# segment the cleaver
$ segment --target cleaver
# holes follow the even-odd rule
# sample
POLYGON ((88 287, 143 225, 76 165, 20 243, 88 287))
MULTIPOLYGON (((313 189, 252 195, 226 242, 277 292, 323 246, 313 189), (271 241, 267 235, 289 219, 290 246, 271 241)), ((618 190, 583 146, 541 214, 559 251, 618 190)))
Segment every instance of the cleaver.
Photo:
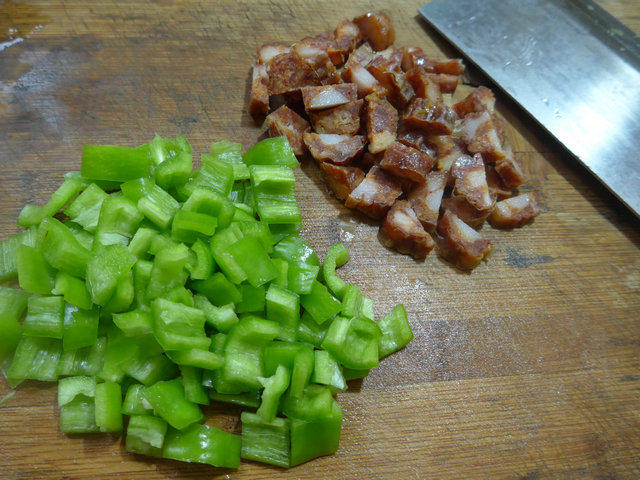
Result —
POLYGON ((591 0, 434 0, 418 10, 421 16, 447 39, 562 144, 617 197, 640 218, 640 38, 591 0))

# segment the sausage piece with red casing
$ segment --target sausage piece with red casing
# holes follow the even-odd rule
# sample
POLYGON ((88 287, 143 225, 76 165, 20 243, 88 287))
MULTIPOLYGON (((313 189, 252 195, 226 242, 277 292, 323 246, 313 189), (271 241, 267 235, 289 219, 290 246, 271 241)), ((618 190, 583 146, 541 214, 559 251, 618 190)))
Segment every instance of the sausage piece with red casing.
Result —
POLYGON ((502 125, 494 120, 491 114, 484 109, 483 111, 470 113, 456 122, 456 128, 471 154, 480 153, 488 164, 492 164, 505 158, 506 154, 504 146, 505 141, 504 132, 502 125))
POLYGON ((366 175, 364 180, 351 193, 347 198, 345 204, 349 208, 353 208, 358 210, 370 217, 376 219, 384 217, 395 201, 402 193, 402 189, 400 183, 391 175, 378 166, 374 165, 366 175))
POLYGON ((408 254, 418 259, 424 259, 435 246, 434 240, 424 229, 415 213, 408 202, 404 200, 397 200, 387 214, 379 230, 378 238, 382 244, 389 248, 395 249, 402 253, 408 254))
POLYGON ((453 194, 465 198, 469 204, 478 210, 487 211, 491 209, 494 204, 494 200, 490 194, 486 178, 485 166, 481 155, 477 154, 472 157, 467 155, 460 156, 453 164, 450 171, 450 175, 454 180, 454 187, 453 194))
POLYGON ((407 199, 422 225, 428 231, 432 231, 436 228, 442 199, 447 181, 447 176, 446 172, 434 171, 428 174, 425 182, 419 185, 408 194, 407 199))
POLYGON ((486 111, 492 114, 495 110, 495 97, 492 91, 486 87, 480 86, 459 102, 453 105, 452 107, 460 119, 471 113, 476 113, 486 111))
POLYGON ((303 135, 310 127, 309 123, 303 118, 284 104, 266 117, 265 122, 268 128, 270 137, 285 136, 288 140, 295 155, 300 156, 304 154, 305 150, 303 140, 303 135))
POLYGON ((453 94, 455 91, 460 80, 461 76, 457 75, 441 74, 429 74, 430 78, 436 83, 437 83, 442 93, 453 94))
POLYGON ((357 100, 357 86, 352 83, 345 83, 341 84, 307 87, 301 89, 304 106, 307 112, 335 107, 341 105, 357 100))
POLYGON ((464 65, 461 59, 449 59, 444 61, 440 61, 429 58, 421 48, 417 47, 411 47, 405 46, 402 50, 402 68, 406 71, 418 67, 424 68, 428 73, 444 74, 458 76, 463 74, 465 69, 464 65))
POLYGON ((408 106, 404 115, 403 120, 405 125, 412 128, 418 129, 427 133, 437 135, 449 135, 453 133, 454 123, 457 117, 451 108, 445 105, 436 105, 424 98, 414 98, 408 106))
POLYGON ((361 123, 360 121, 364 104, 364 100, 361 99, 356 101, 347 103, 343 105, 325 110, 313 111, 308 112, 314 130, 319 133, 356 135, 360 131, 361 123))
POLYGON ((382 168, 398 177, 421 183, 425 181, 428 174, 433 167, 434 161, 432 157, 421 151, 403 144, 399 142, 395 141, 384 151, 384 155, 380 164, 382 168))
POLYGON ((328 51, 327 51, 331 59, 336 66, 341 65, 345 62, 351 52, 357 48, 363 41, 362 35, 359 29, 355 23, 347 19, 343 19, 338 24, 335 31, 334 40, 334 46, 329 47, 328 51))
POLYGON ((268 43, 263 45, 258 49, 257 58, 259 64, 267 64, 270 60, 279 55, 292 52, 290 45, 283 43, 268 43))
POLYGON ((387 100, 375 97, 371 97, 367 99, 366 117, 366 126, 369 143, 369 152, 376 153, 383 151, 392 143, 396 140, 398 119, 398 112, 387 100))
POLYGON ((252 72, 252 83, 250 95, 249 113, 253 116, 267 115, 269 108, 269 97, 268 84, 269 82, 265 65, 254 65, 252 72))
POLYGON ((449 210, 453 213, 460 219, 468 225, 474 228, 478 228, 487 218, 491 212, 491 209, 479 210, 470 204, 465 197, 459 196, 452 196, 451 198, 442 198, 441 208, 443 212, 449 210))
POLYGON ((481 234, 465 223, 450 210, 446 210, 438 223, 437 230, 438 234, 442 237, 439 247, 439 254, 453 263, 459 268, 467 270, 475 268, 484 257, 491 251, 492 247, 490 242, 483 238, 481 234))
POLYGON ((489 218, 490 224, 497 228, 511 228, 520 227, 529 222, 540 213, 537 196, 534 192, 529 192, 497 202, 489 218))
POLYGON ((505 158, 496 162, 494 166, 496 172, 500 177, 504 186, 511 189, 516 188, 524 183, 524 174, 516 158, 512 148, 509 144, 505 144, 505 158))
POLYGON ((416 67, 406 72, 406 79, 411 85, 417 97, 423 98, 435 105, 443 105, 443 98, 439 86, 424 69, 420 67, 416 67))
POLYGON ((428 140, 428 135, 421 131, 401 126, 400 130, 398 134, 397 140, 403 144, 421 151, 427 154, 431 157, 435 159, 437 155, 437 148, 428 140))
POLYGON ((356 135, 321 134, 310 132, 306 132, 303 137, 304 142, 312 157, 318 162, 329 162, 338 165, 347 165, 362 154, 366 143, 364 136, 356 135))
POLYGON ((320 85, 320 80, 310 65, 294 52, 290 52, 276 56, 267 63, 267 72, 269 80, 269 95, 275 95, 298 91, 303 87, 320 85))
POLYGON ((354 18, 353 22, 357 25, 365 40, 369 42, 376 51, 384 50, 393 44, 395 40, 395 31, 389 15, 386 12, 378 11, 376 12, 369 12, 364 15, 354 18))
POLYGON ((320 165, 323 177, 327 185, 337 198, 344 201, 358 185, 363 181, 365 174, 360 168, 335 165, 327 162, 322 162, 320 165))
MULTIPOLYGON (((426 137, 429 143, 435 146, 437 153, 436 169, 449 173, 453 164, 461 155, 467 154, 466 148, 464 142, 460 139, 451 135, 433 135, 426 137)), ((454 179, 450 179, 449 183, 452 187, 454 179)))
POLYGON ((314 37, 305 37, 296 43, 292 48, 293 52, 295 53, 313 69, 322 85, 336 84, 340 82, 340 76, 337 71, 326 50, 325 40, 314 37))
POLYGON ((374 93, 382 96, 386 95, 386 90, 380 83, 359 61, 353 58, 353 53, 347 61, 342 71, 341 76, 344 82, 357 84, 358 97, 365 97, 374 93))
POLYGON ((487 182, 489 189, 491 195, 498 200, 511 197, 513 193, 511 189, 505 186, 502 180, 495 170, 494 166, 488 165, 486 167, 486 172, 487 182))

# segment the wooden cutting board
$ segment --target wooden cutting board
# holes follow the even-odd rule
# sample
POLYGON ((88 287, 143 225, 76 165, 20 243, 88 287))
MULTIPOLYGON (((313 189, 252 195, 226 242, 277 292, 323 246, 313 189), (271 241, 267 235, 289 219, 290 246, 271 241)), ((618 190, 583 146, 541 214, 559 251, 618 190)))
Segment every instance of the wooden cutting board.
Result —
MULTIPOLYGON (((533 225, 507 233, 484 227, 482 231, 496 246, 489 260, 470 274, 457 272, 432 253, 423 263, 383 248, 376 239, 377 226, 345 209, 325 189, 316 166, 307 161, 296 173, 306 236, 322 257, 330 244, 340 239, 351 251, 352 261, 340 272, 376 301, 376 314, 382 315, 399 302, 405 303, 416 338, 404 351, 382 362, 380 368, 339 397, 344 413, 342 444, 338 453, 286 471, 246 462, 238 471, 141 458, 124 452, 121 438, 102 436, 67 437, 57 431, 56 388, 27 383, 0 407, 0 477, 8 479, 305 478, 360 479, 418 478, 423 479, 640 479, 640 223, 627 212, 606 191, 506 99, 499 97, 499 111, 509 124, 509 133, 532 186, 541 193, 544 212, 533 225)), ((333 28, 340 19, 383 6, 391 11, 399 45, 418 45, 437 57, 454 54, 416 17, 422 0, 399 2, 340 1, 310 2, 283 0, 95 1, 75 0, 24 4, 6 0, 0 6, 0 188, 0 237, 16 232, 15 221, 23 203, 45 201, 67 171, 79 169, 81 146, 88 143, 139 144, 150 140, 155 132, 167 137, 186 133, 196 152, 205 152, 211 140, 238 140, 248 149, 262 131, 246 113, 251 65, 257 45, 270 41, 290 41, 333 28)), ((602 1, 602 5, 638 32, 640 26, 636 1, 602 1)), ((209 408, 212 425, 236 430, 238 412, 222 408, 209 408)), ((0 381, 0 399, 10 391, 0 381)))

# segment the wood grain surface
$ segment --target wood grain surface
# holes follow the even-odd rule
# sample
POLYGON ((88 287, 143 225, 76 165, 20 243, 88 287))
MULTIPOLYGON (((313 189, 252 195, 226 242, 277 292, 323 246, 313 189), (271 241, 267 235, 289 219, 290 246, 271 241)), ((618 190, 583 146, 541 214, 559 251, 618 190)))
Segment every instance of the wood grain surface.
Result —
MULTIPOLYGON (((338 398, 345 412, 339 453, 285 471, 247 462, 237 471, 159 460, 148 461, 125 452, 120 437, 65 436, 59 432, 55 387, 28 382, 0 407, 0 479, 322 478, 341 479, 640 479, 640 223, 508 100, 499 95, 499 112, 508 122, 511 137, 533 187, 541 193, 545 212, 530 226, 510 232, 482 228, 495 247, 490 259, 470 274, 459 273, 432 253, 423 263, 385 249, 376 239, 377 226, 345 209, 325 189, 316 166, 307 162, 295 173, 306 237, 322 256, 337 239, 347 244, 353 259, 341 272, 375 300, 378 316, 399 302, 405 303, 416 338, 405 350, 381 362, 380 368, 338 398)), ((152 0, 74 0, 25 4, 6 0, 0 8, 0 238, 16 232, 15 220, 24 203, 45 201, 67 171, 79 169, 81 146, 88 143, 139 144, 150 140, 155 132, 165 136, 186 134, 197 152, 205 152, 211 140, 239 140, 247 149, 262 132, 246 113, 251 63, 257 46, 268 41, 291 41, 333 28, 341 18, 383 6, 392 13, 399 45, 417 45, 438 56, 455 55, 416 15, 423 0, 401 2, 343 1, 152 0)), ((636 31, 640 31, 640 12, 636 1, 601 1, 602 5, 636 31)), ((209 423, 237 432, 237 411, 211 407, 209 423)), ((0 399, 10 391, 0 381, 0 399)))

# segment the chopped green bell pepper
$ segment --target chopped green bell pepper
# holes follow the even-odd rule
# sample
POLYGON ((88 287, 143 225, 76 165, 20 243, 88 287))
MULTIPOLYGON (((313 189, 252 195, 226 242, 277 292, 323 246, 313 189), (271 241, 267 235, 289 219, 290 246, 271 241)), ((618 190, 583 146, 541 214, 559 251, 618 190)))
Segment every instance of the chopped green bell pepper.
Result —
POLYGON ((166 435, 162 457, 187 462, 205 463, 216 467, 235 468, 240 467, 241 437, 223 431, 209 426, 196 424, 182 431, 170 429, 166 435))
POLYGON ((167 422, 161 418, 150 415, 132 415, 128 422, 125 444, 125 449, 130 452, 157 457, 162 457, 162 449, 168 426, 167 422))
POLYGON ((280 418, 276 418, 268 422, 263 419, 259 415, 248 412, 242 412, 241 416, 242 430, 242 445, 241 456, 243 459, 252 460, 280 467, 289 467, 290 461, 290 431, 289 420, 280 418))
POLYGON ((144 398, 150 403, 156 414, 163 418, 174 428, 178 430, 184 430, 195 422, 199 422, 203 417, 202 413, 197 405, 186 400, 181 380, 179 378, 168 381, 160 381, 153 385, 146 388, 143 393, 144 398))
POLYGON ((391 312, 378 322, 382 334, 379 340, 379 355, 381 359, 405 347, 413 338, 413 333, 407 319, 406 310, 402 304, 397 304, 391 312))

